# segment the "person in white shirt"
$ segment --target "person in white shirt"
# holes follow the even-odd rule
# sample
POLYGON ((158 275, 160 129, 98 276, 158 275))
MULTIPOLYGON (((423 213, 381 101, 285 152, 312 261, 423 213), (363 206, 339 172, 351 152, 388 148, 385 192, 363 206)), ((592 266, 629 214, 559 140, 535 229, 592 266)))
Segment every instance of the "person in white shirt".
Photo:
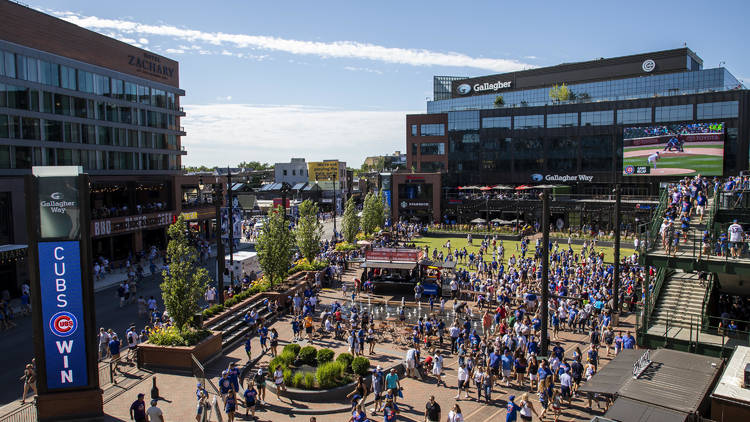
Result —
POLYGON ((439 386, 442 382, 447 388, 447 386, 441 376, 442 374, 443 358, 438 351, 433 358, 433 363, 432 374, 436 377, 437 381, 436 386, 439 386))
POLYGON ((162 410, 157 406, 157 399, 153 399, 151 402, 151 406, 146 412, 148 422, 163 422, 165 421, 162 410))
POLYGON ((740 253, 742 249, 741 244, 743 240, 744 232, 742 227, 735 219, 728 229, 728 234, 731 247, 732 258, 739 258, 740 253))
POLYGON ((457 395, 454 398, 458 400, 460 399, 460 393, 463 388, 465 395, 466 400, 470 397, 468 395, 469 381, 469 372, 465 365, 466 364, 461 364, 458 369, 457 373, 458 381, 457 395))
POLYGON ((406 361, 407 367, 406 376, 412 376, 415 378, 417 377, 416 362, 416 358, 417 350, 412 347, 407 351, 406 356, 406 361))
POLYGON ((459 405, 455 403, 451 411, 449 412, 448 417, 448 422, 464 422, 464 419, 459 405))

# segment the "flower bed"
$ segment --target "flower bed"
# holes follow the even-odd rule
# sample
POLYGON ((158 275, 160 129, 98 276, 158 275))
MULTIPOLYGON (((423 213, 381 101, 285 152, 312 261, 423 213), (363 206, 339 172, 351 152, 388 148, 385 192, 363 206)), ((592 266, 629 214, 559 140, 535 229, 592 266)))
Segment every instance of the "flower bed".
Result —
POLYGON ((192 362, 191 354, 195 356, 199 361, 203 362, 222 351, 221 346, 222 334, 218 332, 209 332, 209 335, 197 344, 190 346, 165 346, 152 344, 148 342, 138 345, 137 351, 138 355, 139 366, 152 368, 192 370, 193 360, 192 362))
POLYGON ((281 354, 273 358, 269 364, 269 373, 273 374, 277 368, 281 368, 284 375, 284 383, 288 387, 306 390, 326 390, 350 384, 357 375, 367 375, 370 365, 369 360, 363 357, 352 358, 349 353, 342 353, 334 361, 334 352, 329 349, 317 349, 312 346, 307 346, 303 348, 296 344, 290 344, 285 346, 281 354))

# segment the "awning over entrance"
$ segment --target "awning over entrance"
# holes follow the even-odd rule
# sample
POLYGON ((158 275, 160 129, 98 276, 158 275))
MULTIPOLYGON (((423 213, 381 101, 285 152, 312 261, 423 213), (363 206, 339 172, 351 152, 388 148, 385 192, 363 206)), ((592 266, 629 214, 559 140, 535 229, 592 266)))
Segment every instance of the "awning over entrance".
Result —
POLYGON ((414 262, 405 263, 405 262, 398 263, 390 262, 366 261, 359 266, 362 268, 378 268, 395 269, 410 270, 415 268, 417 264, 414 262))

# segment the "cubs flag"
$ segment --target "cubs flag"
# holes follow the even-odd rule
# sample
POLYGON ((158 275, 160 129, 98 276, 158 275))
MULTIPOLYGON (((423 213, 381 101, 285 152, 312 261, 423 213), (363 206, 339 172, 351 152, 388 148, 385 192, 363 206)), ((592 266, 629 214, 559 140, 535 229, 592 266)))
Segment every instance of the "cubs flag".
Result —
POLYGON ((47 386, 49 390, 56 389, 87 386, 88 382, 86 359, 86 353, 81 264, 79 243, 75 241, 64 241, 60 242, 38 242, 40 286, 45 351, 47 386))

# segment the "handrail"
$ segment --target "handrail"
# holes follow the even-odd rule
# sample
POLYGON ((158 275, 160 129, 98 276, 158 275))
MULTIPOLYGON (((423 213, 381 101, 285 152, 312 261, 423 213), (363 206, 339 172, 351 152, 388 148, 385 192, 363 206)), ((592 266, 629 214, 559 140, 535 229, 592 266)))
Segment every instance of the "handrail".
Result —
POLYGON ((205 377, 205 369, 202 363, 192 353, 190 354, 193 364, 193 375, 205 386, 211 387, 211 390, 213 390, 213 394, 220 395, 219 389, 215 385, 210 378, 205 377), (195 371, 197 367, 198 371, 195 371))
POLYGON ((38 417, 37 412, 37 398, 35 395, 33 401, 23 404, 16 408, 0 416, 0 422, 36 422, 38 417))
POLYGON ((709 214, 706 220, 706 229, 711 235, 715 234, 714 226, 715 220, 716 215, 719 209, 719 205, 721 196, 723 190, 720 185, 713 196, 713 202, 711 207, 709 210, 709 214))
POLYGON ((715 278, 713 272, 709 277, 707 284, 706 292, 704 294, 703 302, 701 311, 702 319, 701 329, 706 326, 710 324, 710 318, 707 314, 706 310, 708 305, 708 301, 710 300, 710 296, 714 286, 714 280, 715 278))
MULTIPOLYGON (((647 329, 650 322, 651 315, 655 307, 656 302, 660 293, 663 283, 667 275, 667 271, 665 267, 657 269, 654 281, 654 287, 652 292, 648 296, 648 303, 645 304, 646 320, 646 325, 643 329, 647 329)), ((647 285, 646 288, 650 288, 647 285)))
POLYGON ((654 217, 651 223, 651 227, 648 233, 649 235, 648 237, 651 241, 648 247, 653 248, 657 244, 659 231, 663 220, 663 216, 667 206, 668 197, 669 197, 667 188, 663 188, 661 192, 659 198, 659 204, 655 210, 653 215, 654 217))

